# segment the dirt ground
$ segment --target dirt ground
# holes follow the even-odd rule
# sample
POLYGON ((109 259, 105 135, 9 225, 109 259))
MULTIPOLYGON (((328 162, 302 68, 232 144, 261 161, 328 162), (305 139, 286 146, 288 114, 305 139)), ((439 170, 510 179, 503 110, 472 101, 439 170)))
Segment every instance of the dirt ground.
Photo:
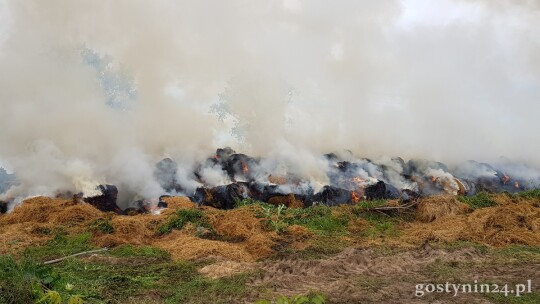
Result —
MULTIPOLYGON (((376 250, 364 248, 348 248, 336 255, 328 258, 312 260, 297 258, 285 258, 254 263, 245 263, 229 261, 221 261, 203 268, 200 272, 212 278, 227 276, 251 270, 257 274, 249 280, 248 285, 254 288, 265 287, 267 292, 251 295, 257 298, 271 298, 277 295, 285 295, 289 296, 316 291, 323 293, 327 298, 327 303, 502 303, 506 303, 505 299, 500 299, 500 294, 497 301, 488 294, 476 293, 459 293, 455 297, 453 293, 426 293, 422 297, 415 296, 416 284, 440 283, 473 284, 475 280, 479 284, 488 283, 509 284, 509 290, 516 284, 526 283, 526 279, 532 279, 532 291, 540 290, 540 260, 533 263, 509 259, 503 256, 494 256, 494 252, 486 252, 474 247, 467 247, 456 249, 435 249, 427 244, 416 249, 392 252, 380 252, 376 250)), ((249 300, 244 303, 253 303, 249 300)), ((513 294, 507 296, 513 298, 513 294)))

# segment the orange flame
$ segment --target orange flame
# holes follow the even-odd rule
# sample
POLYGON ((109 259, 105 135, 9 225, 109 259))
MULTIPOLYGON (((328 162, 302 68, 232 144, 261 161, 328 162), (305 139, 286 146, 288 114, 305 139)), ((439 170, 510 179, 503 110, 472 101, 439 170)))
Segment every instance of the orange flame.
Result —
POLYGON ((358 183, 365 182, 366 180, 362 178, 358 177, 355 177, 350 180, 353 182, 358 183))
POLYGON ((509 182, 510 178, 508 175, 504 175, 502 178, 502 180, 503 184, 507 184, 509 182))
POLYGON ((520 186, 517 180, 516 182, 515 180, 514 184, 514 188, 519 189, 520 186))
POLYGON ((357 195, 355 191, 351 191, 351 198, 354 203, 358 203, 360 201, 360 197, 357 195))
POLYGON ((249 169, 246 163, 244 162, 242 162, 242 172, 243 174, 247 174, 249 170, 249 169))

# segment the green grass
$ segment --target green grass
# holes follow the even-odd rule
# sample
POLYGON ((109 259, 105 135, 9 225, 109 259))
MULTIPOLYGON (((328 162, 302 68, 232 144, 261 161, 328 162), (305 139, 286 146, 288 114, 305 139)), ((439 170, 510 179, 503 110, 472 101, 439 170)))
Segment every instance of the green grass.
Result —
POLYGON ((361 214, 360 213, 360 217, 365 219, 369 222, 370 226, 364 231, 364 236, 365 236, 371 239, 391 237, 395 237, 399 235, 399 231, 396 225, 403 220, 401 217, 395 216, 389 216, 384 214, 369 212, 365 212, 361 214))
POLYGON ((173 295, 166 299, 165 303, 191 303, 195 304, 218 303, 234 303, 233 298, 240 298, 248 294, 249 290, 246 286, 246 282, 250 274, 241 274, 230 277, 213 280, 200 276, 195 276, 179 285, 175 286, 173 295))
POLYGON ((324 295, 318 292, 312 291, 305 295, 296 295, 288 297, 283 295, 276 297, 274 301, 264 299, 256 301, 255 304, 270 304, 274 303, 281 304, 322 304, 326 303, 326 299, 324 295))
POLYGON ((466 267, 464 263, 455 261, 445 261, 438 259, 432 263, 426 266, 423 272, 429 277, 436 282, 455 281, 459 281, 464 267, 466 267))
POLYGON ((507 304, 536 304, 540 303, 540 293, 536 292, 530 293, 525 293, 519 297, 515 297, 512 293, 507 296, 503 296, 505 294, 495 293, 484 294, 487 298, 494 301, 494 303, 507 304))
POLYGON ((531 190, 520 192, 516 194, 515 195, 519 197, 531 199, 540 199, 540 189, 533 189, 535 190, 531 190))
POLYGON ((379 199, 375 200, 371 200, 363 201, 353 206, 353 213, 358 214, 368 209, 384 206, 388 204, 388 201, 383 199, 379 199))
POLYGON ((142 246, 125 245, 116 247, 108 251, 108 253, 113 256, 127 258, 153 258, 157 259, 166 260, 170 259, 170 254, 166 251, 162 249, 154 247, 148 246, 142 246))
POLYGON ((284 218, 285 222, 290 225, 298 225, 303 226, 320 236, 341 235, 345 235, 348 233, 347 228, 349 221, 349 217, 342 215, 333 215, 331 207, 326 206, 314 206, 304 209, 287 209, 284 218))
POLYGON ((529 246, 521 245, 512 245, 496 250, 495 253, 502 258, 505 262, 532 263, 540 263, 540 247, 529 246))
POLYGON ((267 203, 249 198, 244 198, 246 199, 239 199, 235 200, 235 208, 240 208, 242 207, 255 205, 269 207, 274 207, 275 209, 275 206, 267 203))
POLYGON ((0 303, 11 303, 15 304, 20 303, 33 303, 37 296, 33 290, 40 287, 42 283, 44 284, 45 279, 48 278, 49 274, 44 272, 44 269, 35 262, 29 259, 15 259, 15 257, 5 255, 0 257, 0 303))
POLYGON ((280 213, 279 207, 259 201, 248 199, 243 199, 236 202, 236 207, 254 206, 258 207, 257 217, 268 219, 268 226, 270 230, 274 230, 279 232, 284 231, 287 226, 292 225, 299 225, 307 228, 318 235, 324 236, 327 235, 343 235, 347 234, 347 227, 350 217, 346 216, 337 216, 332 213, 332 208, 327 206, 321 205, 314 206, 307 208, 283 208, 280 213))
POLYGON ((447 242, 443 242, 429 243, 435 248, 439 248, 453 251, 466 248, 470 248, 472 247, 482 254, 484 254, 488 253, 491 249, 486 245, 481 243, 469 241, 461 240, 456 240, 458 241, 447 242))
POLYGON ((57 258, 93 249, 95 247, 91 245, 90 240, 92 235, 89 232, 70 236, 65 234, 63 231, 60 231, 49 241, 44 246, 36 247, 28 247, 23 251, 23 255, 30 259, 41 261, 57 258))
POLYGON ((164 253, 158 249, 149 247, 141 247, 123 246, 108 253, 123 259, 123 263, 110 263, 107 259, 95 261, 87 261, 75 258, 70 258, 60 263, 48 265, 39 264, 27 256, 16 257, 10 256, 0 256, 0 303, 32 303, 43 296, 44 291, 51 290, 57 292, 64 299, 68 299, 73 296, 80 295, 85 303, 109 303, 142 302, 149 301, 148 294, 155 302, 176 303, 229 303, 228 299, 239 299, 246 296, 248 292, 246 282, 251 274, 242 274, 227 278, 214 280, 201 276, 197 270, 202 264, 191 262, 174 262, 169 259, 163 260, 148 260, 140 264, 140 257, 165 257, 164 253), (135 266, 132 262, 134 257, 139 261, 135 266))
POLYGON ((90 224, 89 232, 99 233, 108 234, 114 233, 114 228, 112 224, 109 220, 103 219, 98 219, 94 221, 90 224))
POLYGON ((334 255, 339 253, 343 251, 346 247, 350 246, 350 243, 340 238, 336 238, 335 236, 319 236, 311 241, 309 246, 302 250, 293 252, 295 256, 301 259, 308 260, 319 259, 334 255))
POLYGON ((160 235, 170 233, 174 229, 182 229, 187 223, 191 223, 198 227, 202 227, 206 228, 211 229, 211 225, 208 223, 206 218, 202 211, 195 209, 180 209, 173 215, 169 218, 167 223, 160 226, 156 232, 160 235))
POLYGON ((471 208, 476 209, 495 206, 497 203, 491 199, 491 195, 485 192, 481 192, 473 196, 462 196, 458 197, 459 200, 464 203, 468 204, 471 208))

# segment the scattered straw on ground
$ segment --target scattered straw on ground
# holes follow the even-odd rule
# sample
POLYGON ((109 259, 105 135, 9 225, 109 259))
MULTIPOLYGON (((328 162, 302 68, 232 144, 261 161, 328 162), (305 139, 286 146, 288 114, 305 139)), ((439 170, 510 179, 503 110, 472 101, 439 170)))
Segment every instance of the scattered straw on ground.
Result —
POLYGON ((287 208, 304 208, 304 202, 298 199, 297 200, 294 194, 288 194, 290 195, 277 196, 271 197, 268 201, 268 203, 277 206, 284 204, 287 208))
POLYGON ((267 257, 273 253, 272 247, 276 243, 272 240, 278 237, 276 233, 267 231, 263 225, 263 219, 256 218, 254 208, 242 208, 225 211, 219 210, 207 213, 209 221, 217 234, 231 241, 236 242, 246 250, 251 255, 257 259, 267 257))
POLYGON ((73 205, 68 206, 61 210, 59 210, 50 216, 51 222, 60 225, 70 226, 74 226, 91 221, 104 217, 104 213, 91 205, 84 203, 73 205))
POLYGON ((522 203, 509 203, 502 205, 480 209, 468 214, 454 215, 450 215, 436 219, 429 223, 411 223, 404 229, 403 233, 404 237, 412 241, 439 240, 449 242, 459 240, 477 241, 495 246, 503 246, 513 244, 520 244, 536 246, 540 244, 540 208, 530 203, 520 202, 522 203))
POLYGON ((235 261, 246 261, 250 262, 255 260, 254 257, 247 252, 238 244, 223 242, 198 238, 175 230, 169 234, 154 240, 151 245, 161 248, 169 252, 174 260, 194 260, 206 258, 213 256, 220 256, 235 261))
POLYGON ((464 214, 470 211, 470 207, 467 205, 457 200, 456 196, 438 196, 436 197, 431 197, 422 199, 417 205, 416 216, 417 219, 422 222, 431 222, 439 218, 450 215, 457 215, 464 214))
MULTIPOLYGON (((115 246, 123 244, 146 245, 159 247, 170 252, 173 258, 193 260, 215 256, 238 262, 251 262, 268 257, 274 253, 273 249, 283 244, 301 248, 314 237, 305 227, 292 225, 280 236, 266 227, 265 219, 257 217, 257 206, 251 206, 230 210, 219 210, 209 207, 198 208, 203 212, 216 235, 216 239, 211 240, 197 237, 197 227, 188 224, 182 231, 175 230, 171 233, 163 236, 157 236, 156 231, 177 209, 197 208, 187 197, 176 197, 164 198, 169 207, 160 215, 148 215, 123 216, 102 212, 87 203, 78 203, 69 199, 56 199, 44 197, 36 197, 27 200, 8 214, 0 216, 0 254, 20 250, 26 247, 43 244, 54 236, 54 232, 59 226, 70 234, 92 231, 92 242, 97 246, 115 246), (114 229, 113 233, 108 234, 90 229, 97 218, 109 221, 114 229)), ((503 246, 517 244, 540 246, 540 206, 537 201, 502 194, 491 197, 497 202, 496 206, 471 211, 454 197, 435 197, 422 199, 418 206, 416 222, 400 224, 400 236, 395 238, 390 237, 371 240, 362 236, 369 224, 366 220, 351 218, 348 230, 353 233, 352 237, 368 245, 372 242, 382 242, 399 246, 408 246, 426 241, 451 241, 463 240, 474 241, 496 246, 503 246)), ((344 207, 332 208, 332 214, 336 216, 352 215, 351 210, 344 207)))
POLYGON ((90 222, 107 215, 90 205, 84 203, 78 204, 70 199, 58 199, 39 196, 25 200, 10 213, 0 217, 0 238, 3 251, 17 251, 29 246, 40 245, 53 237, 53 231, 60 226, 67 229, 73 233, 79 233, 86 230, 90 222))
POLYGON ((28 223, 32 222, 39 223, 45 223, 50 221, 52 216, 74 204, 72 200, 47 198, 47 197, 40 196, 25 200, 10 213, 1 217, 0 218, 0 225, 20 223, 28 223))
POLYGON ((114 216, 111 221, 111 223, 114 229, 114 233, 98 235, 94 237, 94 243, 99 246, 103 247, 106 246, 110 247, 124 244, 143 245, 147 245, 151 243, 155 237, 155 231, 165 217, 146 214, 140 214, 142 215, 130 216, 114 216))
POLYGON ((234 275, 251 271, 255 268, 255 264, 253 263, 238 262, 232 261, 223 261, 208 265, 200 269, 199 268, 199 273, 205 276, 210 278, 215 279, 232 276, 234 275))
POLYGON ((168 204, 167 209, 163 210, 161 214, 170 214, 175 212, 176 210, 181 209, 188 209, 195 208, 196 204, 192 202, 189 198, 181 196, 176 196, 172 197, 165 197, 161 199, 166 203, 168 204))

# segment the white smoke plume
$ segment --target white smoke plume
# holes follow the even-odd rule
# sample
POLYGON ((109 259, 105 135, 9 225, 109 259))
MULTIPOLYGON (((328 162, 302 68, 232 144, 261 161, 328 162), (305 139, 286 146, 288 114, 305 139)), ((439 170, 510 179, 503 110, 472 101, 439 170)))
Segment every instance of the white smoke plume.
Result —
MULTIPOLYGON (((178 180, 191 190, 197 186, 190 176, 192 164, 210 154, 216 147, 228 145, 245 153, 272 158, 296 173, 325 184, 327 163, 319 157, 322 153, 349 149, 356 155, 378 158, 387 155, 454 162, 470 159, 489 162, 503 156, 539 166, 540 88, 540 7, 537 1, 484 0, 324 1, 320 0, 248 1, 141 1, 1 0, 0 11, 0 158, 5 166, 16 173, 20 186, 11 189, 10 196, 50 195, 59 190, 90 193, 96 184, 109 183, 146 197, 155 197, 162 191, 152 176, 154 164, 165 156, 175 159, 180 165, 178 180)), ((203 176, 213 184, 225 182, 227 177, 208 169, 203 176)))

